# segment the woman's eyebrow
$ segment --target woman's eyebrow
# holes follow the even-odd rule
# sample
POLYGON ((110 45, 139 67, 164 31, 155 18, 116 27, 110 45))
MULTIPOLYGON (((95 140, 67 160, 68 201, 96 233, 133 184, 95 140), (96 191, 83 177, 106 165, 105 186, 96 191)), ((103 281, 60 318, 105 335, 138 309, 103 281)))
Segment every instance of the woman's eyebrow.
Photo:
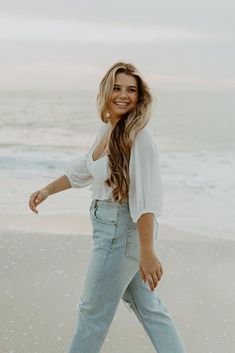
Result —
MULTIPOLYGON (((127 86, 129 88, 136 88, 137 90, 137 86, 133 85, 127 86)), ((116 84, 114 84, 115 87, 119 87, 122 85, 116 84)))

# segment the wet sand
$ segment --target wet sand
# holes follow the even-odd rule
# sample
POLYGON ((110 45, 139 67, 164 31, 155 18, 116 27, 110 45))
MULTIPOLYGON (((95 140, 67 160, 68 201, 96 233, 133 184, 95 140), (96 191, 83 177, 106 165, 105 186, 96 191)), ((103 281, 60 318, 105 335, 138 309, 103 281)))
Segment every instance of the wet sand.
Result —
MULTIPOLYGON (((88 216, 70 215, 49 216, 41 215, 0 215, 1 283, 0 353, 66 353, 73 331, 76 320, 76 306, 79 301, 83 276, 92 245, 91 226, 88 216)), ((158 255, 163 265, 164 274, 155 292, 167 307, 175 322, 188 353, 233 353, 235 344, 234 332, 235 322, 235 283, 234 279, 235 267, 235 241, 204 237, 160 224, 157 245, 158 255)), ((135 316, 121 301, 118 308, 104 344, 101 353, 126 353, 155 352, 151 342, 135 316)))

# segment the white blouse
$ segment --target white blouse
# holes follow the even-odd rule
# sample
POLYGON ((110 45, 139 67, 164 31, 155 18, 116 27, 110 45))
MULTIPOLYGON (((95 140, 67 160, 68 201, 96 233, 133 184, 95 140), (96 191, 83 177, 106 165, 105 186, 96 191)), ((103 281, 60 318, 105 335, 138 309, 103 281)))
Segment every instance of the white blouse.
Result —
MULTIPOLYGON (((129 207, 131 216, 134 223, 136 223, 139 217, 145 213, 153 213, 156 219, 162 212, 163 195, 162 184, 157 148, 152 131, 146 126, 137 134, 131 149, 129 168, 130 183, 129 188, 129 207)), ((73 188, 80 188, 91 185, 90 189, 92 192, 92 199, 102 200, 111 198, 112 189, 103 182, 108 178, 110 171, 108 165, 108 157, 106 155, 94 161, 92 157, 92 153, 103 135, 111 124, 102 122, 91 148, 85 154, 71 161, 65 168, 65 174, 68 178, 73 188)))

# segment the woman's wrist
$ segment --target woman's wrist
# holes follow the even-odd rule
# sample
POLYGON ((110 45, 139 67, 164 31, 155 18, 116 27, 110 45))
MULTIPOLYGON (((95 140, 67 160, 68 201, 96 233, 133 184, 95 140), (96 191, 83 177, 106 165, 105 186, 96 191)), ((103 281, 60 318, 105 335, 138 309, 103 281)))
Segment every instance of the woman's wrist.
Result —
POLYGON ((140 251, 142 255, 145 255, 154 254, 154 250, 152 246, 141 246, 140 251))
POLYGON ((50 196, 52 192, 51 191, 49 187, 50 186, 46 186, 41 189, 42 192, 47 194, 47 196, 50 196))

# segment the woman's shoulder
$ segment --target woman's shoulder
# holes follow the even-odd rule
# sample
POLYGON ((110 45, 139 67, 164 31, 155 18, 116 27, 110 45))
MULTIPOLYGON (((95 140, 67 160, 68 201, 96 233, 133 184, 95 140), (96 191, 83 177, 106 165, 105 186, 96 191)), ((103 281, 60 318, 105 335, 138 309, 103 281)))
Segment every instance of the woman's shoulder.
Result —
POLYGON ((98 132, 101 132, 106 130, 111 125, 108 123, 106 123, 102 121, 99 123, 98 130, 98 132))
POLYGON ((97 139, 102 135, 103 135, 104 132, 108 129, 109 125, 109 123, 105 123, 102 121, 101 121, 98 126, 96 135, 96 139, 97 139))
POLYGON ((155 141, 154 142, 156 134, 155 132, 152 128, 147 125, 145 127, 140 130, 137 134, 135 138, 135 143, 148 144, 146 145, 153 144, 155 141))

